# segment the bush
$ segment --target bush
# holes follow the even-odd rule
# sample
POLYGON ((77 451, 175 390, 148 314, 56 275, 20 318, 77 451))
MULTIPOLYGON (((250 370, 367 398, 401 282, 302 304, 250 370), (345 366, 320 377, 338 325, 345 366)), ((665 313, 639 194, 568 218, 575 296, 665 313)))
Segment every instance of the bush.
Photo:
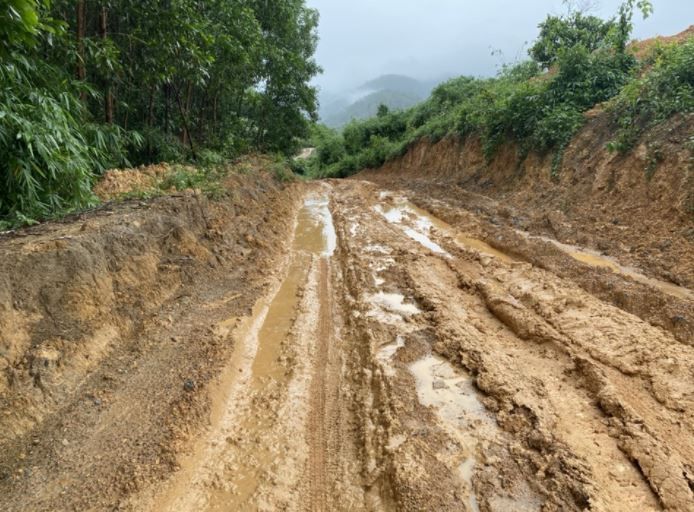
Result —
POLYGON ((455 78, 436 87, 428 100, 406 111, 392 113, 384 110, 375 118, 348 124, 341 135, 335 132, 318 145, 317 176, 350 174, 364 167, 376 167, 403 154, 414 141, 425 137, 435 142, 449 135, 464 137, 472 135, 479 137, 486 159, 492 159, 501 145, 507 141, 518 143, 523 156, 533 151, 543 154, 554 152, 552 172, 555 177, 560 168, 564 150, 584 123, 586 111, 601 103, 611 101, 619 133, 612 147, 627 150, 644 128, 667 119, 674 112, 694 112, 694 39, 683 44, 660 48, 645 60, 648 72, 637 79, 638 62, 626 48, 634 7, 649 10, 646 3, 626 2, 620 10, 618 18, 606 21, 574 13, 567 18, 548 18, 542 26, 540 38, 531 51, 536 60, 505 67, 493 79, 455 78), (542 68, 551 67, 551 72, 542 73, 542 68))
POLYGON ((673 114, 694 112, 694 37, 682 43, 670 45, 656 49, 653 60, 646 61, 649 66, 640 77, 624 87, 610 106, 618 130, 616 139, 608 146, 612 149, 624 152, 632 148, 639 135, 645 130, 670 118, 673 114))
POLYGON ((0 216, 24 222, 87 206, 96 201, 91 189, 94 172, 102 170, 112 156, 103 150, 114 142, 106 139, 112 136, 118 139, 119 134, 102 132, 84 123, 84 109, 77 96, 64 88, 46 87, 45 79, 62 78, 57 70, 42 64, 31 64, 24 58, 15 55, 0 65, 0 147, 3 157, 0 161, 0 175, 2 182, 0 189, 0 216), (102 143, 90 144, 90 140, 102 143))

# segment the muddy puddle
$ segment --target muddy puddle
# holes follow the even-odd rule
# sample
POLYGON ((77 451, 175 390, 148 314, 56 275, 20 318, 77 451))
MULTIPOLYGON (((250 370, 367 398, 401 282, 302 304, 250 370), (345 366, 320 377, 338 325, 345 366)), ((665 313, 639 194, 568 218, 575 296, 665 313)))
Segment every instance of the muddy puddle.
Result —
MULTIPOLYGON (((293 260, 286 277, 270 306, 265 320, 258 334, 258 348, 251 370, 250 391, 261 398, 253 402, 252 410, 244 416, 238 432, 255 439, 259 432, 271 432, 275 418, 274 411, 268 409, 269 402, 262 400, 263 394, 275 395, 287 387, 290 376, 282 361, 283 345, 287 340, 299 307, 299 289, 306 278, 309 266, 306 253, 330 257, 335 251, 337 239, 327 198, 308 198, 299 213, 293 246, 293 260)), ((235 511, 247 504, 257 489, 263 475, 272 465, 274 460, 281 455, 278 451, 279 443, 252 443, 249 451, 239 457, 239 464, 228 475, 232 492, 219 492, 214 494, 209 510, 235 511)))
MULTIPOLYGON (((403 294, 379 292, 367 296, 366 299, 371 306, 370 310, 367 312, 367 316, 385 324, 394 325, 405 325, 404 320, 420 312, 419 308, 414 304, 405 301, 403 294)), ((386 281, 380 278, 376 278, 376 285, 379 286, 386 281)))
POLYGON ((384 191, 378 196, 382 199, 392 198, 392 204, 386 205, 377 205, 376 209, 389 223, 401 225, 406 235, 428 249, 435 253, 451 257, 444 249, 430 238, 431 232, 434 228, 442 233, 451 237, 459 246, 479 252, 497 258, 502 261, 509 263, 515 261, 510 256, 498 250, 481 240, 457 233, 453 227, 410 202, 403 197, 391 197, 384 191))
POLYGON ((593 250, 563 243, 548 237, 531 235, 527 232, 519 231, 517 232, 528 239, 539 239, 543 241, 551 243, 561 250, 569 255, 576 260, 594 267, 602 268, 606 268, 616 273, 628 276, 638 282, 658 289, 667 294, 680 298, 690 300, 694 300, 694 292, 678 285, 646 276, 633 267, 624 266, 611 257, 603 255, 593 250))
MULTIPOLYGON (((304 251, 325 256, 331 256, 335 251, 337 244, 337 237, 329 207, 329 200, 325 197, 321 198, 310 198, 305 201, 304 205, 299 214, 293 247, 297 251, 304 251)), ((356 233, 357 226, 355 225, 354 229, 356 233)))
MULTIPOLYGON (((422 405, 430 407, 434 410, 440 425, 448 435, 459 443, 460 449, 456 451, 450 463, 457 470, 470 511, 480 511, 479 501, 473 489, 473 480, 476 469, 483 454, 484 447, 503 435, 494 418, 480 400, 480 395, 473 382, 472 376, 463 369, 455 367, 445 359, 434 355, 430 355, 410 365, 409 369, 415 378, 418 399, 422 405)), ((541 502, 530 492, 527 497, 514 499, 498 496, 493 497, 489 502, 506 500, 508 508, 492 508, 496 510, 539 510, 541 502)))
POLYGON ((399 203, 385 207, 385 208, 380 205, 375 206, 376 211, 382 215, 389 223, 397 225, 401 228, 405 235, 429 250, 435 253, 450 257, 450 255, 438 244, 430 238, 430 234, 431 230, 434 226, 427 217, 418 215, 408 204, 399 203))
POLYGON ((331 256, 336 248, 336 236, 327 200, 323 198, 308 198, 299 214, 292 247, 291 262, 286 276, 273 295, 256 305, 250 318, 241 319, 233 318, 221 323, 218 330, 221 334, 228 333, 236 326, 237 338, 241 340, 230 365, 223 373, 218 384, 210 393, 212 401, 211 419, 212 431, 191 454, 181 461, 181 471, 153 509, 162 511, 181 510, 231 511, 246 510, 261 482, 280 456, 280 442, 272 442, 274 424, 277 422, 275 402, 288 386, 290 374, 283 359, 284 345, 288 339, 299 309, 300 290, 307 277, 312 255, 331 256), (190 493, 190 485, 198 470, 226 449, 226 445, 233 447, 234 461, 226 464, 213 489, 208 491, 207 497, 190 493), (238 407, 245 399, 247 406, 238 407))
POLYGON ((439 357, 430 355, 412 364, 409 369, 415 377, 418 398, 421 404, 433 408, 443 429, 460 444, 461 448, 453 465, 458 467, 458 474, 464 485, 469 507, 474 511, 479 511, 478 501, 472 486, 472 480, 477 462, 478 446, 481 440, 492 437, 497 429, 496 422, 480 401, 470 376, 462 371, 455 368, 445 360, 439 357))

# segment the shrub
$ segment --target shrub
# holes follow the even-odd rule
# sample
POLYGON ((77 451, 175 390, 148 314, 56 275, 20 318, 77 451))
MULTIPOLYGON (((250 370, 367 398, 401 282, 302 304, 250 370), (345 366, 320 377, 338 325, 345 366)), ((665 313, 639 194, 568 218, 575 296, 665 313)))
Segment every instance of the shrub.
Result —
POLYGON ((610 106, 618 130, 616 138, 608 145, 612 149, 624 152, 632 148, 639 135, 646 129, 667 119, 676 113, 687 113, 694 112, 694 37, 682 43, 669 45, 658 49, 652 64, 639 78, 625 86, 610 106))
POLYGON ((111 156, 103 151, 109 145, 105 138, 110 135, 85 125, 83 107, 77 96, 65 88, 47 87, 45 81, 62 75, 48 65, 31 63, 25 58, 15 55, 0 64, 0 130, 0 147, 3 157, 0 161, 0 216, 21 221, 45 217, 64 211, 87 206, 96 201, 91 189, 94 171, 102 170, 111 156), (91 145, 90 138, 100 140, 101 144, 91 145))

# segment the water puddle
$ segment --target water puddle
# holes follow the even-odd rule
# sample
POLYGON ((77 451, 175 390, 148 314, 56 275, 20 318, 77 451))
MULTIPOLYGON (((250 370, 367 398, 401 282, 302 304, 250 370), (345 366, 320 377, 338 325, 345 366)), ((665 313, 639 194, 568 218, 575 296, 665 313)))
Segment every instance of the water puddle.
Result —
POLYGON ((403 319, 422 312, 415 304, 404 302, 405 298, 402 294, 392 293, 378 292, 367 297, 367 301, 371 303, 372 307, 366 315, 383 323, 394 325, 402 324, 403 319))
POLYGON ((432 240, 429 235, 433 225, 426 217, 420 216, 411 208, 409 204, 399 202, 384 209, 381 205, 376 205, 375 210, 385 218, 389 223, 399 225, 407 236, 432 252, 450 257, 450 255, 439 245, 432 240), (412 222, 412 227, 405 225, 408 220, 412 222))
MULTIPOLYGON (((207 511, 226 511, 239 510, 246 507, 262 481, 263 477, 281 455, 278 451, 279 443, 257 441, 262 438, 274 435, 273 430, 276 420, 275 400, 282 389, 286 389, 290 377, 282 360, 283 345, 287 340, 299 307, 299 290, 307 275, 309 266, 307 253, 329 257, 334 253, 336 246, 336 236, 327 199, 307 199, 299 214, 293 244, 293 258, 286 277, 260 320, 262 324, 257 330, 257 338, 246 343, 255 344, 256 348, 244 392, 250 393, 249 408, 241 413, 234 431, 238 439, 232 439, 237 456, 235 466, 226 468, 222 485, 210 495, 207 511)), ((238 407, 236 400, 227 400, 226 407, 238 407)))
POLYGON ((468 504, 472 510, 479 511, 479 506, 472 485, 478 447, 481 440, 493 438, 498 431, 498 425, 479 399, 479 395, 473 384, 472 378, 466 371, 453 367, 446 359, 431 355, 411 364, 410 369, 415 378, 418 398, 422 405, 432 407, 435 411, 441 425, 448 434, 459 442, 462 448, 459 455, 458 470, 460 477, 465 483, 469 493, 468 504))
POLYGON ((392 360, 399 349, 405 346, 404 337, 398 334, 394 343, 390 343, 381 347, 376 354, 377 359, 381 364, 386 374, 390 376, 395 376, 395 370, 392 365, 392 360))
POLYGON ((519 231, 517 232, 529 239, 536 238, 551 243, 561 250, 580 262, 596 267, 609 269, 614 272, 628 276, 636 281, 658 289, 667 294, 677 297, 689 300, 694 300, 694 292, 684 287, 671 283, 646 276, 633 267, 623 266, 611 257, 603 255, 595 251, 589 249, 562 243, 549 237, 539 236, 531 236, 527 232, 519 231))
POLYGON ((498 250, 481 240, 458 234, 452 226, 434 216, 401 197, 393 197, 383 192, 378 196, 382 199, 392 198, 393 204, 385 208, 380 204, 374 208, 392 224, 403 224, 408 220, 412 221, 414 228, 408 227, 403 228, 406 235, 435 253, 450 256, 441 246, 432 241, 429 235, 433 228, 450 236, 458 245, 496 258, 507 263, 514 262, 513 258, 498 250))
MULTIPOLYGON (((266 318, 257 335, 257 351, 251 367, 251 373, 247 388, 256 398, 239 423, 238 432, 244 437, 256 437, 257 433, 270 431, 275 420, 274 414, 266 408, 270 403, 265 392, 270 389, 275 390, 286 386, 289 379, 286 369, 281 360, 282 346, 290 331, 298 305, 298 291, 305 277, 307 265, 298 259, 291 266, 287 276, 269 307, 266 318)), ((258 486, 262 475, 271 466, 273 461, 278 455, 273 446, 265 443, 252 443, 248 445, 239 443, 239 451, 238 463, 233 472, 227 475, 232 492, 220 491, 211 495, 209 511, 224 511, 237 510, 250 499, 258 486)))
POLYGON ((425 247, 433 252, 438 254, 442 254, 450 257, 450 254, 446 251, 440 246, 434 242, 426 235, 411 228, 405 228, 404 230, 405 234, 425 247))
POLYGON ((501 261, 508 263, 514 262, 515 260, 506 254, 494 248, 482 240, 472 238, 462 235, 455 235, 454 240, 460 245, 469 249, 473 249, 481 253, 495 257, 501 261))
POLYGON ((294 249, 305 251, 326 256, 332 256, 337 246, 337 237, 332 217, 329 208, 329 200, 326 198, 310 198, 305 201, 304 205, 299 214, 294 243, 294 249))

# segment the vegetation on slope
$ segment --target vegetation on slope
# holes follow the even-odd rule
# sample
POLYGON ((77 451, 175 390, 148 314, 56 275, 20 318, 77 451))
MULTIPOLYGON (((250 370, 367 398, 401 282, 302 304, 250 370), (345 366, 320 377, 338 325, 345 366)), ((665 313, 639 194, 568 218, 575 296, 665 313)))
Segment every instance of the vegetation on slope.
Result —
POLYGON ((313 58, 316 45, 317 11, 306 8, 304 0, 215 0, 202 2, 198 0, 111 0, 104 2, 61 0, 6 0, 0 6, 0 221, 15 223, 49 216, 86 206, 95 200, 91 188, 94 176, 109 167, 164 161, 217 160, 256 150, 293 154, 316 116, 316 91, 308 83, 319 70, 313 58))
POLYGON ((364 168, 374 168, 405 153, 412 143, 425 137, 435 142, 448 135, 480 137, 485 157, 491 159, 504 141, 516 142, 523 152, 554 153, 553 173, 558 171, 564 149, 584 123, 586 112, 599 104, 606 103, 613 116, 616 135, 611 148, 622 151, 629 150, 642 130, 667 119, 676 112, 694 112, 694 42, 656 46, 645 59, 639 60, 628 44, 634 11, 638 6, 646 15, 650 13, 650 3, 626 1, 614 19, 605 20, 575 12, 563 17, 550 16, 541 24, 539 37, 529 52, 531 60, 504 68, 495 78, 485 79, 466 77, 456 78, 437 87, 427 101, 408 110, 396 112, 381 111, 378 116, 362 122, 352 122, 340 133, 321 128, 314 130, 313 141, 317 148, 315 155, 307 165, 309 173, 318 176, 344 177, 364 168))

